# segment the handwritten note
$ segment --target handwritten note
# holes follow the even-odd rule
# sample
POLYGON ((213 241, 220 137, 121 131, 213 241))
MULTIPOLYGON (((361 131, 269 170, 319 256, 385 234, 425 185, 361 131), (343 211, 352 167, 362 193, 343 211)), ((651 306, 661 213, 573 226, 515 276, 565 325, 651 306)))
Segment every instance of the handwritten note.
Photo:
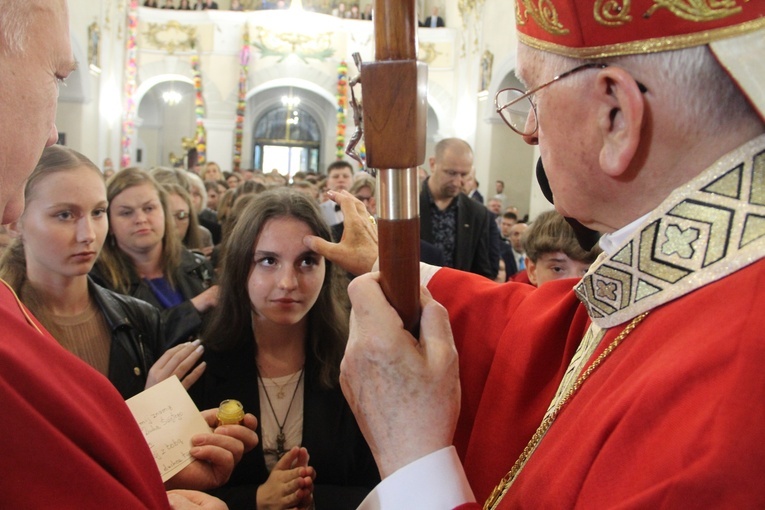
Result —
POLYGON ((162 480, 166 481, 195 460, 189 453, 191 446, 191 437, 196 434, 209 432, 210 428, 175 375, 129 399, 126 402, 144 435, 162 476, 162 480))

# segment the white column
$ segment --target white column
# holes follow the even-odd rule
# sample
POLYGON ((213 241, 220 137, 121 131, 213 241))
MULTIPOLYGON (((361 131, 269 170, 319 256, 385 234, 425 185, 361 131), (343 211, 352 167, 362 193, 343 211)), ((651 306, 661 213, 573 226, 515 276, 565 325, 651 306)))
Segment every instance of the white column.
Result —
POLYGON ((230 171, 232 167, 235 120, 232 114, 232 118, 209 118, 205 119, 204 124, 206 131, 206 161, 212 161, 218 163, 222 170, 226 171, 230 171))

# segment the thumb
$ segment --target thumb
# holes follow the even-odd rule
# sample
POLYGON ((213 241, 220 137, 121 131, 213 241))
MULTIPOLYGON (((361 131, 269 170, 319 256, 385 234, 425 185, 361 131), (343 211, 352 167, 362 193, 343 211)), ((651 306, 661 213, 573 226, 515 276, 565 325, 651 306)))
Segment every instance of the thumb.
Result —
POLYGON ((303 244, 311 250, 329 259, 335 252, 337 248, 336 243, 330 242, 320 237, 313 235, 306 235, 303 239, 303 244))
POLYGON ((427 353, 429 358, 434 357, 431 361, 449 364, 456 355, 456 348, 454 342, 448 313, 442 305, 433 299, 428 290, 422 287, 421 298, 422 310, 420 328, 420 345, 427 353))

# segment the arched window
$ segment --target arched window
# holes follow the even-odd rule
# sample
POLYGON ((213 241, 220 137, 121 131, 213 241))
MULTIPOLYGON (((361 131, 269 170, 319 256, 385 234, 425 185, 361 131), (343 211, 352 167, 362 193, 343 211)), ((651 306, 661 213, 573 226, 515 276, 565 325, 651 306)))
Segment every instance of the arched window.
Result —
POLYGON ((318 171, 321 134, 318 123, 307 111, 299 106, 299 98, 291 96, 283 96, 281 105, 266 112, 255 122, 253 148, 253 168, 268 172, 275 168, 283 175, 289 177, 299 171, 318 171))

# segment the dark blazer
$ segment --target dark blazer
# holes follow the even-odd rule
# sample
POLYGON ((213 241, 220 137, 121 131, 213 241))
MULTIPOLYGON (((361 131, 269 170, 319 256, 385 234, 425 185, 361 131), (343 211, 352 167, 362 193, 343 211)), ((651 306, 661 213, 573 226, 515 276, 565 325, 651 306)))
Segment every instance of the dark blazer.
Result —
MULTIPOLYGON (((438 16, 436 20, 436 27, 445 27, 444 19, 440 16, 438 16)), ((425 27, 431 27, 432 18, 434 18, 432 16, 428 16, 422 26, 425 27)))
POLYGON ((144 390, 149 370, 161 354, 164 341, 160 313, 156 308, 140 300, 113 292, 98 285, 89 278, 88 285, 90 293, 103 315, 111 334, 111 344, 109 360, 108 378, 118 390, 125 400, 144 390))
MULTIPOLYGON (((150 304, 160 310, 163 323, 163 330, 167 348, 189 340, 200 333, 203 318, 189 300, 208 288, 212 284, 213 271, 211 266, 203 255, 183 249, 180 266, 175 276, 178 289, 184 298, 184 302, 172 308, 164 309, 146 282, 134 274, 130 282, 130 287, 127 294, 150 304)), ((111 290, 108 281, 101 272, 100 268, 98 263, 89 274, 97 284, 111 290)))
POLYGON ((509 277, 518 272, 517 262, 513 253, 511 244, 504 240, 502 240, 501 247, 501 256, 505 263, 506 273, 509 280, 509 277))
MULTIPOLYGON (((309 450, 310 462, 317 474, 314 492, 315 506, 318 510, 325 509, 339 510, 356 508, 380 479, 374 460, 339 386, 332 389, 321 388, 317 381, 317 371, 311 357, 307 355, 305 380, 303 437, 301 445, 309 450)), ((231 398, 241 401, 245 410, 258 418, 257 435, 261 437, 259 392, 254 348, 252 343, 244 348, 225 352, 205 351, 204 357, 207 367, 202 377, 189 391, 200 410, 217 407, 222 400, 231 398)), ((225 501, 231 510, 253 510, 255 506, 257 488, 267 480, 269 474, 266 467, 262 445, 258 444, 256 448, 244 455, 227 484, 212 493, 225 501)))
MULTIPOLYGON (((486 207, 468 197, 463 192, 454 199, 458 201, 457 208, 456 240, 454 258, 454 267, 461 270, 468 271, 485 276, 491 279, 496 278, 496 273, 492 269, 492 265, 490 261, 490 241, 491 237, 489 221, 493 221, 486 207)), ((432 228, 432 219, 430 205, 432 200, 428 184, 429 178, 423 182, 420 197, 420 235, 422 239, 430 243, 435 244, 432 228)))

